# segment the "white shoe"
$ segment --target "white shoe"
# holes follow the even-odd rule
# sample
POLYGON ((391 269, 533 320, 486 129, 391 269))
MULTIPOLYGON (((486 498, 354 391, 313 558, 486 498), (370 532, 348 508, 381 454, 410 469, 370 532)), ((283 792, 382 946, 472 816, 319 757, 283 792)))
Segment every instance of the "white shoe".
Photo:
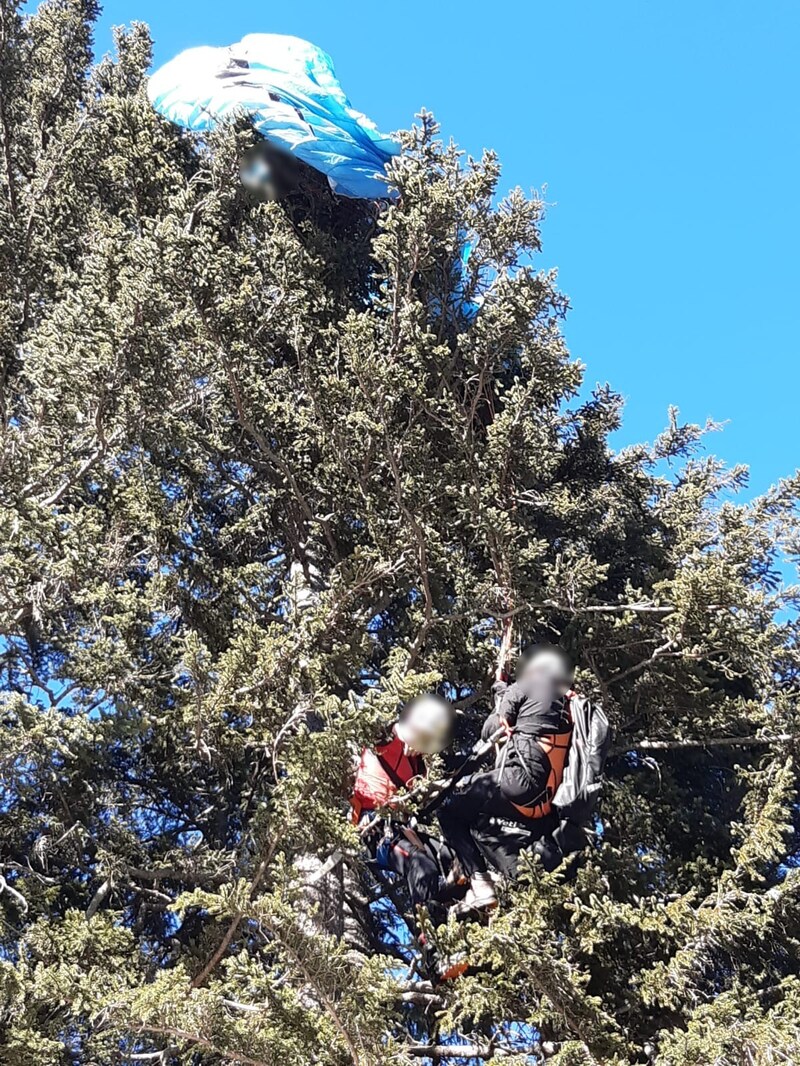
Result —
POLYGON ((488 910, 497 906, 497 899, 491 877, 488 873, 479 873, 472 876, 467 894, 457 909, 461 912, 488 910))

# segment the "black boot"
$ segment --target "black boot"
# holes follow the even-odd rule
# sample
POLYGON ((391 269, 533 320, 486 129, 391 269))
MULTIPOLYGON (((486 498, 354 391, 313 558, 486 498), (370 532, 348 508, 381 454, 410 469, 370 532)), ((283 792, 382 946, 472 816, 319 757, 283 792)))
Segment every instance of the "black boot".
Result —
POLYGON ((533 849, 535 854, 538 855, 544 867, 547 872, 553 872, 561 863, 564 857, 562 852, 552 835, 547 835, 536 842, 533 849))
POLYGON ((457 952, 450 955, 441 955, 432 943, 426 942, 421 948, 420 973, 435 985, 441 984, 455 979, 467 971, 469 964, 465 952, 457 952))

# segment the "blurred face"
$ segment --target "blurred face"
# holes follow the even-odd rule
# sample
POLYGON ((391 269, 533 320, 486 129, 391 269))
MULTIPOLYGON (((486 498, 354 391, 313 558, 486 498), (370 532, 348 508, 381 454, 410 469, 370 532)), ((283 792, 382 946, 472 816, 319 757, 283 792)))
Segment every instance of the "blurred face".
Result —
POLYGON ((446 703, 433 697, 423 697, 413 703, 404 714, 396 729, 397 734, 411 750, 424 754, 433 754, 441 751, 449 744, 452 720, 452 712, 446 703))
POLYGON ((567 691, 572 681, 572 672, 565 658, 555 649, 544 648, 533 651, 522 668, 521 677, 526 678, 539 677, 557 686, 560 691, 567 691))
POLYGON ((267 156, 262 145, 258 144, 252 147, 245 153, 240 162, 240 178, 243 185, 257 200, 272 201, 279 199, 280 195, 273 166, 267 156))

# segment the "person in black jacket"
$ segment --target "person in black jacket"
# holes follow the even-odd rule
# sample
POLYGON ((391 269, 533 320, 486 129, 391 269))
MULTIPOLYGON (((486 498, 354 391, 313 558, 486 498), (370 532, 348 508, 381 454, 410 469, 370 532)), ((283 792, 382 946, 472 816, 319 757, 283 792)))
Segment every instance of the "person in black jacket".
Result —
POLYGON ((464 910, 489 909, 496 904, 493 882, 488 873, 486 861, 475 837, 479 822, 489 816, 530 826, 548 799, 548 786, 551 781, 551 754, 541 739, 555 735, 569 737, 569 720, 565 697, 571 686, 574 670, 566 653, 557 646, 539 644, 523 653, 515 682, 507 686, 501 683, 495 686, 496 708, 483 725, 482 736, 486 740, 503 727, 508 733, 508 740, 501 750, 495 767, 491 772, 474 774, 464 779, 440 811, 439 820, 445 841, 457 855, 464 873, 470 879, 470 888, 461 906, 464 910))

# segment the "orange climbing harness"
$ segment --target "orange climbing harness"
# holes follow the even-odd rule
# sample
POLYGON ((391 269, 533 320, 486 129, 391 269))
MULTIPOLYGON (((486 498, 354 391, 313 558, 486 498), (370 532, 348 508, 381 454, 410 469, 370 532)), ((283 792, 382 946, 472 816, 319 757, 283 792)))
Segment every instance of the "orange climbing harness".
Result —
POLYGON ((570 708, 570 702, 573 692, 566 695, 566 715, 569 721, 569 728, 565 731, 543 735, 537 738, 537 742, 549 759, 550 769, 546 785, 540 796, 531 806, 513 805, 524 816, 533 819, 543 818, 552 811, 552 799, 562 781, 572 736, 572 716, 570 708))

